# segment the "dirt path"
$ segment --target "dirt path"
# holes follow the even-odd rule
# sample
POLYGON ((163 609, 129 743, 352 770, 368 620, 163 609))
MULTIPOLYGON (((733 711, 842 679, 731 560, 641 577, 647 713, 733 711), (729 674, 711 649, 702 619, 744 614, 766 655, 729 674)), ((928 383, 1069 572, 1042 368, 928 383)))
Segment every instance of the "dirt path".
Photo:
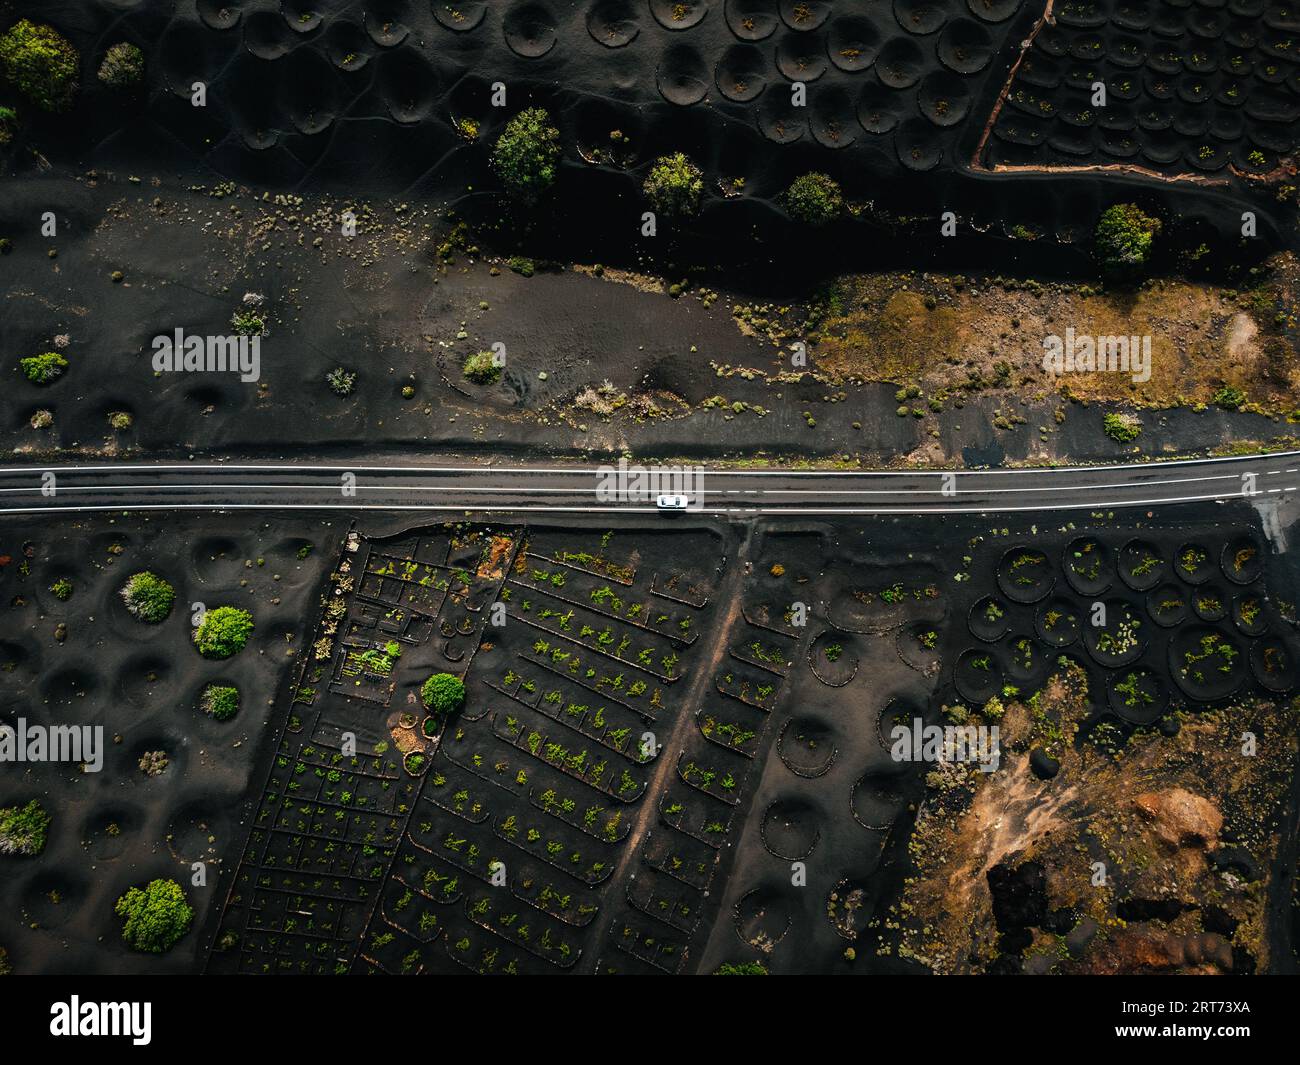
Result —
MULTIPOLYGON (((728 559, 724 577, 713 596, 717 612, 710 623, 714 636, 707 660, 695 660, 691 678, 684 688, 674 694, 677 704, 676 717, 667 733, 655 732, 660 751, 646 789, 647 801, 642 804, 636 821, 628 836, 610 882, 627 886, 636 874, 633 864, 640 861, 642 843, 658 817, 657 799, 663 795, 675 770, 678 755, 695 725, 694 708, 699 706, 729 644, 729 637, 740 616, 742 601, 741 594, 752 525, 744 522, 735 557, 728 559)), ((578 965, 574 972, 591 973, 604 955, 611 924, 615 917, 614 907, 607 904, 607 911, 596 920, 598 931, 593 941, 595 947, 578 965)), ((689 948, 682 958, 683 967, 689 955, 689 948)), ((723 538, 730 548, 731 535, 723 538)))

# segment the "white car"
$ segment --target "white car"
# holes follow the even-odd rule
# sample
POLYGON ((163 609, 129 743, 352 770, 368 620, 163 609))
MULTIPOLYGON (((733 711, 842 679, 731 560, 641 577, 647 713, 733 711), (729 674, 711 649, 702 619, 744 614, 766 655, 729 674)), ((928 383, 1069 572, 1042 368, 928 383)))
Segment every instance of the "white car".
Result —
POLYGON ((688 509, 690 505, 689 497, 685 495, 678 495, 671 494, 657 496, 656 505, 659 510, 674 511, 679 511, 688 509))

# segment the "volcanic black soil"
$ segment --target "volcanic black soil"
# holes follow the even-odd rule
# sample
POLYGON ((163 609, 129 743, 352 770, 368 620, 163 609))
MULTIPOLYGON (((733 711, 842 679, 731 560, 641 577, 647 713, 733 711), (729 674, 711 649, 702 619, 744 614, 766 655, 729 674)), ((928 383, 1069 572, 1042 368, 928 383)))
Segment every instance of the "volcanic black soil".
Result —
POLYGON ((62 454, 132 457, 229 456, 621 454, 880 465, 904 461, 943 465, 1113 459, 1129 453, 1183 454, 1244 440, 1287 443, 1297 384, 1294 262, 1281 259, 1266 284, 1244 293, 1200 283, 1160 282, 1136 292, 1100 293, 1073 285, 910 273, 846 277, 825 284, 794 277, 784 293, 715 287, 706 276, 677 295, 678 281, 591 265, 566 267, 494 255, 476 244, 472 231, 425 205, 400 201, 358 206, 358 235, 345 238, 338 227, 346 202, 209 186, 192 190, 115 176, 51 176, 8 180, 0 230, 12 235, 12 253, 0 256, 1 334, 13 383, 0 400, 0 440, 19 460, 40 461, 62 454), (151 364, 156 336, 227 336, 252 299, 265 321, 258 380, 245 382, 231 372, 158 373, 151 364), (1137 385, 1126 374, 1045 375, 1041 339, 1069 327, 1088 333, 1152 335, 1151 382, 1137 385), (1133 445, 1111 440, 1095 401, 1143 411, 1144 432, 1133 445), (19 358, 57 350, 70 364, 61 377, 41 387, 22 377, 19 358), (476 385, 461 370, 467 357, 499 346, 505 360, 498 381, 476 385), (59 226, 55 238, 38 235, 39 218, 52 203, 59 226), (336 367, 356 376, 343 396, 326 381, 336 367), (1236 390, 1242 410, 1211 402, 1225 385, 1236 390))
MULTIPOLYGON (((218 0, 176 5, 164 0, 18 1, 12 10, 55 24, 82 51, 82 93, 70 115, 26 120, 24 131, 45 158, 77 164, 223 178, 285 192, 324 187, 351 197, 396 192, 418 200, 450 195, 466 212, 496 213, 487 149, 514 112, 540 103, 555 117, 565 150, 555 206, 539 222, 551 239, 609 260, 626 253, 643 207, 639 189, 655 157, 685 150, 707 175, 700 248, 723 236, 713 254, 781 256, 791 235, 779 198, 794 176, 814 169, 832 174, 871 219, 889 224, 951 211, 979 234, 1043 236, 1042 261, 1087 261, 1077 247, 1103 207, 1127 195, 1156 206, 1187 235, 1189 248, 1207 239, 1228 254, 1238 243, 1242 203, 1256 212, 1263 241, 1275 249, 1293 227, 1293 207, 1274 197, 1296 139, 1295 19, 1280 3, 1246 0, 1220 5, 1079 2, 1056 6, 1024 0, 897 0, 872 6, 784 0, 512 0, 500 3, 218 0), (137 43, 147 56, 146 86, 132 95, 109 91, 94 77, 105 48, 120 39, 137 43), (1105 81, 1111 96, 1104 107, 1088 106, 1093 81, 1105 81), (206 86, 206 106, 192 106, 195 83, 206 86)), ((943 255, 960 243, 862 229, 860 239, 908 264, 943 255)), ((861 256, 863 245, 834 232, 816 241, 821 254, 861 256)))
POLYGON ((18 541, 4 571, 12 619, 4 645, 15 708, 38 720, 100 720, 121 738, 98 779, 62 767, 9 778, 5 804, 41 797, 55 818, 44 855, 6 858, 7 918, 0 938, 19 972, 155 967, 231 972, 711 972, 722 964, 758 961, 773 972, 1281 970, 1290 964, 1289 871, 1295 852, 1293 697, 1296 658, 1290 521, 1244 504, 1139 514, 1100 513, 1056 524, 990 518, 660 525, 583 518, 572 526, 462 523, 413 527, 408 519, 371 519, 344 542, 345 525, 270 518, 252 531, 211 520, 180 532, 133 519, 29 531, 31 559, 18 541), (259 624, 249 648, 226 663, 205 663, 188 644, 188 618, 179 609, 145 646, 115 597, 121 576, 140 565, 167 574, 183 597, 249 603, 259 624), (184 882, 192 860, 214 865, 190 935, 164 959, 143 959, 120 948, 110 903, 127 885, 169 874, 184 882), (1001 764, 987 775, 963 762, 897 761, 893 729, 914 721, 1000 726, 1001 764), (417 690, 434 670, 466 676, 466 707, 442 726, 425 713, 417 690), (203 682, 226 677, 241 687, 244 708, 232 723, 205 720, 192 704, 203 682), (167 772, 147 780, 134 765, 143 749, 168 751, 167 772), (43 595, 58 573, 75 584, 66 604, 43 595), (75 646, 95 648, 78 663, 48 665, 75 646), (1108 866, 1105 887, 1091 890, 1092 861, 1108 866), (110 619, 117 635, 85 636, 110 619))
POLYGON ((219 900, 247 829, 239 813, 290 668, 303 649, 322 570, 339 548, 346 521, 295 517, 248 518, 217 514, 188 517, 97 516, 79 521, 9 520, 0 552, 0 683, 6 724, 103 726, 104 756, 100 772, 83 772, 76 763, 5 764, 0 777, 0 807, 38 800, 53 818, 43 854, 0 857, 1 942, 16 972, 107 973, 191 970, 203 963, 201 930, 219 900), (195 914, 192 931, 164 958, 133 953, 122 944, 113 904, 126 890, 155 878, 173 878, 182 884, 195 914), (253 612, 255 630, 242 652, 224 661, 207 661, 193 647, 191 614, 195 603, 238 606, 253 612), (177 597, 169 617, 156 625, 129 615, 119 592, 131 573, 150 570, 173 584, 177 597), (199 708, 201 693, 209 683, 235 686, 241 695, 236 717, 218 722, 199 708), (148 777, 138 765, 143 754, 162 751, 168 764, 161 774, 148 777), (57 580, 71 581, 71 595, 61 600, 50 589, 57 580), (194 862, 205 863, 206 886, 192 886, 194 862))

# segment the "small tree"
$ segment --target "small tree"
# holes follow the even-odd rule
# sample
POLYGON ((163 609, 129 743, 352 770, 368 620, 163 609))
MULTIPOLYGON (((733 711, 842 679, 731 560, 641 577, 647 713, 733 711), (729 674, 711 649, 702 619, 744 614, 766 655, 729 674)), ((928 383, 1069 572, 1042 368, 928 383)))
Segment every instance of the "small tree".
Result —
POLYGON ((819 226, 827 223, 839 216, 843 208, 843 198, 841 188, 837 182, 824 173, 812 172, 795 179, 785 193, 785 205, 791 216, 799 221, 810 225, 819 226))
POLYGON ((447 673, 440 673, 429 676, 423 684, 421 690, 422 701, 434 716, 445 717, 459 709, 465 698, 465 689, 463 681, 454 675, 447 673))
POLYGON ((685 154, 681 152, 660 157, 652 167, 643 187, 646 195, 657 210, 667 216, 683 216, 697 214, 703 187, 702 171, 685 154))
POLYGON ((1103 271, 1118 278, 1129 278, 1137 276, 1145 269, 1155 240, 1163 228, 1160 220, 1146 214, 1134 204, 1116 204, 1104 211, 1095 230, 1095 251, 1103 271))
POLYGON ((160 954, 169 949, 188 932, 193 918, 193 910, 189 905, 182 889, 176 881, 155 879, 144 888, 133 887, 116 901, 115 913, 125 919, 123 938, 132 949, 143 952, 160 954))
POLYGON ((253 617, 248 611, 230 606, 221 606, 205 612, 201 624, 194 630, 194 640, 199 651, 205 658, 226 659, 243 649, 254 627, 253 617))
POLYGON ((550 124, 550 116, 544 108, 528 108, 512 118, 498 139, 491 157, 492 165, 509 193, 526 202, 533 202, 554 183, 560 151, 558 130, 550 124))
POLYGON ((10 28, 0 39, 0 69, 8 81, 40 108, 49 111, 60 111, 70 106, 76 93, 80 54, 65 38, 50 26, 23 19, 10 28))
POLYGON ((153 624, 161 622, 170 614, 175 598, 174 588, 165 580, 150 571, 142 571, 130 576, 120 592, 129 613, 139 620, 153 624))
POLYGON ((143 53, 139 47, 128 42, 119 42, 108 48, 97 74, 99 81, 112 88, 121 89, 130 88, 140 84, 144 77, 145 61, 143 53))
POLYGON ((46 385, 61 376, 69 365, 68 359, 56 352, 46 352, 41 354, 20 359, 19 364, 23 373, 30 382, 39 385, 46 385))

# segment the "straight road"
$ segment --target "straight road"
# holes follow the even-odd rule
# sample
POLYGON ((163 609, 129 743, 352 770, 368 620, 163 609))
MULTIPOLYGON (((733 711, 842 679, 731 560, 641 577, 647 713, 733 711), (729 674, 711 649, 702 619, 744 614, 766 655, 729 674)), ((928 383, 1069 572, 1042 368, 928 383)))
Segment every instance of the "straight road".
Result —
MULTIPOLYGON (((603 483, 597 467, 404 465, 318 463, 305 461, 288 464, 211 463, 24 466, 0 469, 0 514, 108 511, 294 509, 450 512, 655 512, 654 494, 634 499, 602 498, 596 489, 603 483)), ((1144 507, 1256 497, 1284 499, 1300 488, 1300 451, 1262 455, 1106 466, 949 471, 819 471, 700 469, 699 480, 686 488, 699 512, 718 515, 905 514, 1080 510, 1144 507)), ((677 485, 664 484, 659 491, 680 491, 677 485)))

